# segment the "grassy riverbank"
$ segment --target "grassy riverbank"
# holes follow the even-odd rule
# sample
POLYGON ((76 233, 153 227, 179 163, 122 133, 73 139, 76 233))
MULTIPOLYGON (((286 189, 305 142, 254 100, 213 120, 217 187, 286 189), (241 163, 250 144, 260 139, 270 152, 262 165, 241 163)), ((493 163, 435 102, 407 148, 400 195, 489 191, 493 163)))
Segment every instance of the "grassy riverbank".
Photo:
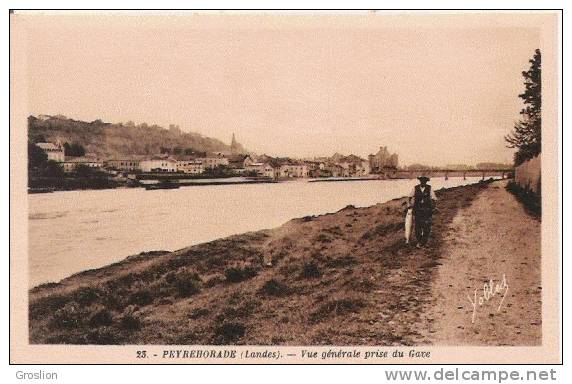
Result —
POLYGON ((491 184, 483 183, 438 191, 439 209, 434 218, 434 235, 427 249, 417 249, 403 244, 403 198, 366 208, 347 207, 333 214, 295 219, 278 228, 242 234, 172 252, 154 252, 130 257, 123 261, 100 269, 87 271, 67 278, 60 283, 44 285, 30 290, 30 343, 111 344, 196 344, 367 345, 422 344, 430 341, 419 328, 423 307, 431 302, 431 283, 440 261, 443 237, 459 209, 466 207, 491 184), (264 267, 263 260, 272 260, 273 267, 264 267))

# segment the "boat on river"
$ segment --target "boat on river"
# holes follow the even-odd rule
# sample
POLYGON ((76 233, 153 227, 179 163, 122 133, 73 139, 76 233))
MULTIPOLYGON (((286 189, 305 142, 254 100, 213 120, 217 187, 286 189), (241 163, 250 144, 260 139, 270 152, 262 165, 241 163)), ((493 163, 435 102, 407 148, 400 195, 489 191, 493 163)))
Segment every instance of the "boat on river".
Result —
POLYGON ((145 185, 145 189, 148 190, 171 189, 176 189, 180 188, 180 184, 178 180, 164 180, 157 183, 145 185))
POLYGON ((31 187, 29 188, 28 189, 28 193, 31 194, 46 193, 50 193, 54 192, 55 188, 53 187, 31 187))

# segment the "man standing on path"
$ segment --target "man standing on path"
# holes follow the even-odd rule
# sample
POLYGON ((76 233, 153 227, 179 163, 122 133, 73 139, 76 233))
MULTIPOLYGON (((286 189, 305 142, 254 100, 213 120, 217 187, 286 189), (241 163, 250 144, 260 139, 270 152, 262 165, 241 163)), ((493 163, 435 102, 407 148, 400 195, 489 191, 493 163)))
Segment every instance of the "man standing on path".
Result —
POLYGON ((428 241, 431 228, 433 212, 437 198, 431 186, 426 183, 430 180, 427 176, 418 177, 420 184, 416 185, 410 195, 410 200, 409 204, 413 206, 413 212, 415 224, 415 233, 417 241, 416 247, 419 248, 426 245, 428 241))

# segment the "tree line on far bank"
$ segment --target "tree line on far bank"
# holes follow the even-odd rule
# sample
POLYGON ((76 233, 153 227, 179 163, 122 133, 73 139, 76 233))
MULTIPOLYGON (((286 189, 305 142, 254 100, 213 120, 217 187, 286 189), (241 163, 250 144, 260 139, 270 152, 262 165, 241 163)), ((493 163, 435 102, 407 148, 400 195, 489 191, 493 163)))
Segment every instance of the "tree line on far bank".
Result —
POLYGON ((47 154, 38 146, 32 142, 28 142, 28 172, 29 178, 37 176, 48 177, 63 177, 64 172, 62 166, 57 162, 52 160, 48 160, 47 154))
POLYGON ((70 144, 66 142, 63 144, 64 150, 64 152, 65 156, 76 157, 80 157, 85 156, 86 152, 84 147, 80 144, 78 143, 74 143, 70 144))
MULTIPOLYGON (((52 160, 48 160, 47 154, 38 146, 32 142, 28 142, 28 181, 29 187, 51 187, 59 189, 109 188, 112 183, 104 172, 90 167, 84 164, 79 164, 75 166, 73 172, 66 175, 61 163, 52 160)), ((64 143, 65 156, 81 156, 85 155, 85 151, 81 145, 64 143)))
MULTIPOLYGON (((61 169, 60 164, 54 161, 49 161, 46 153, 35 143, 28 141, 28 171, 41 170, 45 168, 53 168, 54 165, 56 165, 61 169)), ((64 154, 67 157, 80 157, 85 156, 86 151, 82 145, 77 143, 73 143, 71 144, 66 142, 63 144, 64 154)))

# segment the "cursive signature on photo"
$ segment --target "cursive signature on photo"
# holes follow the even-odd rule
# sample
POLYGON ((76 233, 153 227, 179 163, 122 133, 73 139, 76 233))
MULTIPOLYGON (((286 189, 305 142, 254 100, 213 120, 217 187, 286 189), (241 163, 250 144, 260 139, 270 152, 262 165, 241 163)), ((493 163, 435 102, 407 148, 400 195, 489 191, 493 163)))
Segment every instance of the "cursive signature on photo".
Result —
POLYGON ((472 314, 472 323, 474 323, 477 309, 477 307, 481 307, 487 303, 496 296, 500 296, 500 301, 497 308, 497 313, 501 309, 509 288, 505 274, 503 274, 501 280, 496 282, 491 278, 490 280, 484 283, 481 295, 478 294, 479 290, 475 288, 472 299, 469 294, 467 297, 471 304, 473 309, 472 314))

